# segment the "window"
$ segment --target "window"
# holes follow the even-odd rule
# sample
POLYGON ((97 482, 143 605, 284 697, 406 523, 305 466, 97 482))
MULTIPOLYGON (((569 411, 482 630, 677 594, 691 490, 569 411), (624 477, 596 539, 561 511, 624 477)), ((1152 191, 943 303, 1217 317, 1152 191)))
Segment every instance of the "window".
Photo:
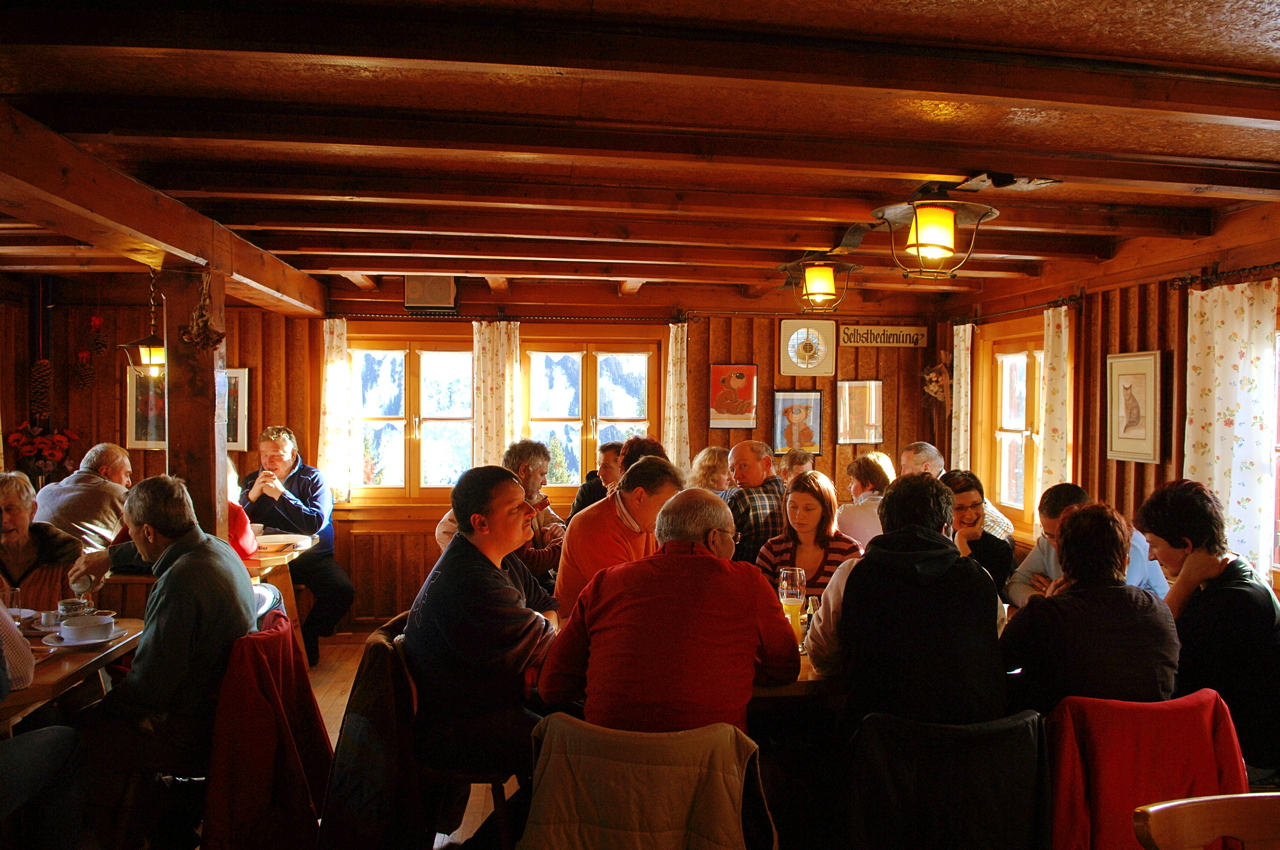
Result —
POLYGON ((1043 363, 1043 325, 1040 316, 978 327, 975 347, 972 443, 975 471, 983 482, 987 496, 1014 524, 1015 532, 1027 539, 1033 536, 1039 492, 1039 430, 1042 417, 1039 395, 1040 374, 1043 363))

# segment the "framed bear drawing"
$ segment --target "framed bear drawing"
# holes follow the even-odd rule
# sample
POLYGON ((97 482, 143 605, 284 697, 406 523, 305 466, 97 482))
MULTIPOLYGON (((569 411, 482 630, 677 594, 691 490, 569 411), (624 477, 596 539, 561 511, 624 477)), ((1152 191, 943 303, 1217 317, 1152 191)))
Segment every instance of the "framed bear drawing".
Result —
POLYGON ((710 368, 710 416, 709 427, 713 429, 744 428, 756 428, 757 387, 758 366, 742 364, 712 364, 710 368))
POLYGON ((816 455, 822 454, 821 424, 822 418, 822 391, 776 391, 774 395, 774 449, 777 454, 783 454, 792 449, 801 449, 816 455))

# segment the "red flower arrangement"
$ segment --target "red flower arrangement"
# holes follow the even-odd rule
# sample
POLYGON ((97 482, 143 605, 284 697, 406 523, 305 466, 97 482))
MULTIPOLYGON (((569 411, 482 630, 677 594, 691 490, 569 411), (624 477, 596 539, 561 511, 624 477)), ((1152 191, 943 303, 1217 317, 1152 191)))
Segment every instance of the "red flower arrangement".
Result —
POLYGON ((30 476, 49 474, 66 458, 71 442, 79 439, 79 435, 67 429, 45 431, 43 428, 31 426, 29 422, 24 422, 6 436, 6 443, 17 450, 19 468, 30 476))

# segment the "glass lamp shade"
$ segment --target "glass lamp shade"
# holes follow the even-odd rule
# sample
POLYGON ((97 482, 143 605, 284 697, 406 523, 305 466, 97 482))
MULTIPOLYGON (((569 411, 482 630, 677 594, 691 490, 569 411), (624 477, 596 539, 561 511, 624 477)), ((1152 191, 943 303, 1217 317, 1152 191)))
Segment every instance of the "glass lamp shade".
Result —
POLYGON ((815 265, 805 267, 802 297, 805 301, 814 305, 820 306, 836 297, 833 266, 815 265))
POLYGON ((942 259, 954 255, 955 210, 948 205, 916 203, 905 251, 911 254, 928 259, 942 259))
POLYGON ((119 347, 124 348, 132 366, 138 373, 157 378, 164 370, 166 359, 164 340, 154 334, 147 337, 134 342, 125 344, 119 347))

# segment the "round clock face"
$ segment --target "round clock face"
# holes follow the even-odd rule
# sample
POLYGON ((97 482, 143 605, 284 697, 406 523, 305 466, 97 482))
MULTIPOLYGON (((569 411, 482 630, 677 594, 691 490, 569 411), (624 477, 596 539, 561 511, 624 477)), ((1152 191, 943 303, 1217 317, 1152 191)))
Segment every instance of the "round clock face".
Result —
POLYGON ((826 353, 826 343, 818 332, 814 328, 804 327, 795 331, 790 337, 787 344, 787 354, 798 367, 808 369, 816 367, 823 359, 826 353))

